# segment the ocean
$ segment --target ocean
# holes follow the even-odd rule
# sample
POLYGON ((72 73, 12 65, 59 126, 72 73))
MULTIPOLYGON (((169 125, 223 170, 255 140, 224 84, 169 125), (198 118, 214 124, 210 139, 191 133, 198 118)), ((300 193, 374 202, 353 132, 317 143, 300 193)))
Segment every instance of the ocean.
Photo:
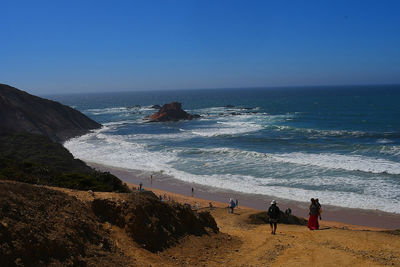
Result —
POLYGON ((103 128, 80 137, 69 140, 63 145, 77 158, 90 162, 140 171, 147 177, 154 173, 161 173, 183 181, 246 193, 272 196, 284 199, 308 202, 311 197, 318 197, 321 203, 344 207, 378 210, 400 214, 400 86, 361 86, 223 89, 191 90, 174 90, 60 95, 44 96, 75 108, 102 124, 103 128), (157 111, 150 106, 157 104, 161 105, 173 101, 181 102, 184 110, 190 113, 202 115, 199 120, 160 123, 147 123, 143 118, 157 111))

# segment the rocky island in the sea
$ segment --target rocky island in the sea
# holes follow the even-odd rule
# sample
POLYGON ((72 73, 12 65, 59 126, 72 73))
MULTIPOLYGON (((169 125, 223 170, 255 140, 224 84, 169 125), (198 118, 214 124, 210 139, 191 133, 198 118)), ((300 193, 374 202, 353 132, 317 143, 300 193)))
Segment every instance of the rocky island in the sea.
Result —
POLYGON ((194 114, 190 114, 183 110, 182 108, 182 104, 178 102, 172 102, 169 104, 165 104, 159 109, 160 110, 149 117, 146 118, 151 122, 161 122, 172 121, 187 120, 191 120, 195 118, 199 118, 201 116, 194 114))

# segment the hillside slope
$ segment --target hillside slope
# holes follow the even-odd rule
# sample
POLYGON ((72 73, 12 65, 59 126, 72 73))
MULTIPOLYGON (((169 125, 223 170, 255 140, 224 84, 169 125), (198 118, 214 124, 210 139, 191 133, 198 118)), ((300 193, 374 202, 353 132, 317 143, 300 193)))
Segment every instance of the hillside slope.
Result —
POLYGON ((120 180, 110 173, 97 171, 88 166, 80 160, 74 158, 72 154, 60 144, 53 142, 45 136, 25 133, 23 134, 0 134, 0 180, 4 179, 13 180, 30 183, 65 187, 67 188, 84 190, 103 191, 128 192, 128 187, 120 180))
POLYGON ((18 133, 25 132, 44 135, 54 141, 61 142, 73 137, 85 134, 90 130, 99 128, 102 126, 73 108, 63 105, 57 102, 31 95, 18 89, 4 84, 0 84, 0 132, 13 133, 18 133))
POLYGON ((150 266, 136 261, 140 253, 147 253, 149 259, 157 256, 159 252, 177 244, 182 240, 190 236, 200 237, 218 235, 218 229, 214 220, 208 212, 195 212, 186 206, 175 203, 162 202, 151 192, 136 191, 130 194, 112 193, 94 193, 57 188, 50 188, 9 181, 0 181, 0 239, 0 266, 150 266), (129 252, 139 253, 132 257, 123 251, 127 247, 121 247, 121 241, 115 237, 115 231, 121 234, 132 247, 129 252))

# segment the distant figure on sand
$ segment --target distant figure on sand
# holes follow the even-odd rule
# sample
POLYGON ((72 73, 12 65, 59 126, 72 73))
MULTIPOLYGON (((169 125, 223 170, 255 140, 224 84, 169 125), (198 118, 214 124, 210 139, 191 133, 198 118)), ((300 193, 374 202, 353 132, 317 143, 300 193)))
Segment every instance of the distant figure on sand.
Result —
POLYGON ((194 195, 194 188, 192 186, 191 190, 192 194, 192 198, 194 195))
POLYGON ((292 213, 291 209, 289 208, 288 207, 285 211, 285 214, 288 216, 290 216, 292 213))
POLYGON ((236 205, 234 200, 231 198, 230 197, 229 204, 229 213, 234 213, 234 209, 236 205))
POLYGON ((277 224, 280 212, 280 210, 278 206, 276 205, 276 201, 274 200, 272 200, 271 205, 269 208, 267 213, 269 217, 269 221, 271 229, 271 234, 275 235, 276 234, 277 224))
POLYGON ((143 186, 142 182, 140 182, 139 187, 140 192, 142 189, 143 191, 143 186))
POLYGON ((153 176, 152 174, 150 177, 151 186, 152 186, 153 176))
POLYGON ((308 223, 307 225, 310 230, 317 230, 319 229, 318 214, 319 216, 318 208, 317 204, 314 198, 313 199, 312 197, 311 202, 309 209, 309 218, 308 223))
POLYGON ((236 199, 235 206, 238 207, 238 199, 236 199))
POLYGON ((315 199, 318 210, 319 219, 322 220, 321 213, 322 215, 322 208, 320 202, 319 204, 319 199, 317 199, 319 198, 315 199))

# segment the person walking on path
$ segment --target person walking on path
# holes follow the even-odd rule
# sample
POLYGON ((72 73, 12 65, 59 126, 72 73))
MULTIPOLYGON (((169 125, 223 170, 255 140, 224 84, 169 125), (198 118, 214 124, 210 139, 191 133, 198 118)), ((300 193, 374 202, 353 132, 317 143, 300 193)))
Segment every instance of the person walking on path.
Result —
POLYGON ((142 182, 140 182, 139 187, 140 192, 142 189, 143 191, 143 186, 142 182))
POLYGON ((309 209, 309 218, 308 223, 307 225, 310 230, 317 230, 319 229, 318 214, 319 216, 318 206, 314 198, 313 199, 312 197, 311 202, 309 209))
POLYGON ((267 213, 269 217, 269 221, 271 229, 271 234, 275 235, 276 233, 277 226, 278 220, 280 214, 280 210, 278 206, 276 205, 276 201, 274 200, 272 200, 271 205, 269 208, 267 213))

